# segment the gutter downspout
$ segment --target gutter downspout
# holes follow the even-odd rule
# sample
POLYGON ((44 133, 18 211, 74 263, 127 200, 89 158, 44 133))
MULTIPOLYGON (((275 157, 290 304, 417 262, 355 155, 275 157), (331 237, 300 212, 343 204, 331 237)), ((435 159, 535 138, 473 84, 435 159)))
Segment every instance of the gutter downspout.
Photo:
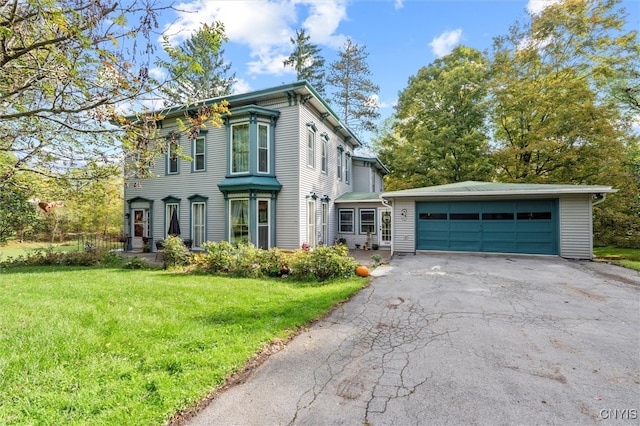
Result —
POLYGON ((601 203, 605 201, 606 199, 606 193, 604 193, 600 195, 602 195, 602 198, 597 200, 594 202, 592 202, 592 207, 601 203))

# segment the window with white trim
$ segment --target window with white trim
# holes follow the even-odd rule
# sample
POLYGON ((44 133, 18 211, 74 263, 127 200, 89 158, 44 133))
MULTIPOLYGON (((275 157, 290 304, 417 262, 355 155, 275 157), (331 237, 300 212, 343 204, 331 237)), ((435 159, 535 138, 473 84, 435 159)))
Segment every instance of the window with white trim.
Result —
POLYGON ((206 204, 203 202, 193 202, 191 206, 192 212, 192 227, 191 232, 192 240, 192 247, 197 248, 201 247, 205 240, 205 236, 206 204))
POLYGON ((169 236, 169 230, 172 217, 172 216, 174 212, 175 211, 178 218, 179 218, 179 204, 175 203, 167 203, 165 206, 165 236, 169 236))
POLYGON ((322 240, 323 245, 328 245, 328 205, 326 202, 322 202, 321 230, 322 240))
POLYGON ((359 233, 364 234, 370 233, 371 234, 375 234, 375 209, 359 209, 359 228, 360 226, 359 233))
POLYGON ((343 155, 343 151, 339 149, 338 151, 337 160, 337 176, 338 180, 342 180, 342 169, 343 155))
POLYGON ((267 124, 258 123, 258 173, 269 173, 269 128, 267 124))
POLYGON ((167 165, 167 174, 176 174, 179 172, 178 167, 178 143, 174 141, 169 141, 168 144, 166 157, 167 165))
POLYGON ((307 132, 307 165, 310 167, 315 168, 315 132, 310 126, 307 132))
POLYGON ((351 167, 350 168, 351 162, 351 156, 348 152, 346 155, 345 164, 345 181, 348 185, 350 183, 350 179, 351 167))
POLYGON ((316 246, 316 203, 314 199, 308 199, 307 202, 307 236, 306 234, 307 244, 312 248, 316 246))
POLYGON ((193 140, 193 146, 192 150, 193 156, 193 172, 201 171, 205 171, 206 164, 205 163, 205 156, 206 144, 204 136, 199 136, 193 140))
POLYGON ((266 250, 270 248, 270 200, 266 200, 259 199, 257 202, 258 214, 257 219, 258 233, 257 231, 258 237, 256 247, 266 250))
POLYGON ((339 209, 339 233, 354 233, 354 209, 339 209))
POLYGON ((323 136, 321 143, 321 171, 326 174, 328 170, 328 141, 323 136))

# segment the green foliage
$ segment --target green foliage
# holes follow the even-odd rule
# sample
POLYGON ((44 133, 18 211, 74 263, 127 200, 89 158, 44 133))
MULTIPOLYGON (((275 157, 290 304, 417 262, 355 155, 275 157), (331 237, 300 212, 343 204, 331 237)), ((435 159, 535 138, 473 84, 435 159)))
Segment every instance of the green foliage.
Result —
POLYGON ((147 259, 136 256, 132 256, 127 259, 123 266, 124 269, 130 269, 134 270, 145 269, 149 269, 150 267, 149 263, 148 263, 147 259))
POLYGON ((375 122, 379 117, 379 107, 376 100, 379 90, 379 86, 373 83, 370 79, 371 72, 367 63, 368 54, 365 47, 354 43, 348 38, 339 53, 339 58, 331 64, 327 81, 328 85, 333 89, 332 99, 337 107, 342 121, 351 129, 357 132, 368 131, 375 131, 377 126, 375 122))
POLYGON ((486 103, 488 64, 482 52, 459 45, 449 54, 420 69, 417 75, 409 79, 409 85, 400 95, 392 123, 388 123, 386 134, 377 143, 380 159, 389 169, 391 173, 385 183, 388 190, 393 190, 474 180, 489 180, 493 172, 488 153, 489 148, 486 121, 488 112, 486 103))
POLYGON ((357 265, 354 259, 348 255, 348 249, 346 246, 339 245, 335 246, 323 246, 317 247, 312 251, 306 251, 299 249, 292 254, 288 262, 290 269, 290 276, 296 279, 303 280, 317 280, 322 281, 330 279, 345 278, 353 276, 357 265))
POLYGON ((194 256, 191 260, 193 265, 197 268, 204 271, 236 277, 273 277, 286 275, 297 280, 312 281, 323 281, 332 279, 347 278, 353 276, 356 264, 354 259, 348 255, 348 248, 342 245, 334 246, 320 246, 311 251, 299 249, 292 253, 285 253, 277 248, 262 250, 250 244, 241 244, 234 246, 224 240, 220 242, 207 242, 203 244, 204 254, 194 256))
POLYGON ((295 69, 297 80, 306 80, 312 85, 321 96, 325 96, 325 59, 322 57, 320 48, 317 45, 310 43, 310 36, 306 34, 304 29, 296 30, 296 38, 289 38, 294 47, 293 51, 289 57, 283 61, 284 67, 291 67, 295 69))
POLYGON ((106 1, 81 0, 66 2, 42 0, 9 0, 2 3, 0 25, 0 63, 2 103, 0 103, 0 152, 17 153, 11 165, 0 172, 0 185, 13 180, 20 174, 31 173, 52 176, 62 173, 66 167, 82 162, 110 159, 118 142, 118 133, 113 131, 109 120, 119 115, 115 107, 124 101, 129 102, 147 92, 149 84, 148 60, 154 49, 158 7, 148 4, 142 0, 106 1), (132 42, 126 50, 119 46, 120 42, 132 42), (127 15, 130 19, 125 22, 118 17, 127 15))
POLYGON ((162 253, 164 265, 168 268, 173 268, 185 266, 188 264, 188 260, 190 253, 181 238, 176 236, 170 236, 162 241, 163 251, 162 253))
POLYGON ((13 238, 17 235, 22 236, 30 229, 37 227, 39 222, 39 218, 36 214, 34 206, 27 201, 28 197, 26 193, 18 187, 11 185, 0 186, 0 243, 4 243, 13 238))
POLYGON ((96 249, 92 250, 60 252, 55 250, 54 247, 44 247, 30 250, 26 255, 21 255, 14 257, 8 257, 0 263, 3 268, 29 266, 107 266, 111 267, 118 264, 115 256, 119 256, 106 250, 96 249))
POLYGON ((169 76, 169 83, 163 88, 168 98, 167 105, 184 104, 231 94, 232 85, 236 81, 235 74, 227 75, 231 67, 231 63, 225 63, 223 57, 222 43, 228 40, 225 35, 224 25, 220 22, 214 22, 210 25, 205 23, 192 36, 177 47, 173 46, 169 38, 165 36, 162 43, 164 49, 169 57, 169 61, 157 60, 156 65, 166 70, 169 76))

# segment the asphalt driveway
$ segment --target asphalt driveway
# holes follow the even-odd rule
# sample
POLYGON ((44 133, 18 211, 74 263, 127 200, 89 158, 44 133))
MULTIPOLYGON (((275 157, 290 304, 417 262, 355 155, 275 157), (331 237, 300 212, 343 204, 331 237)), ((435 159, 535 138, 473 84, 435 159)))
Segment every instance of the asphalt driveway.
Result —
POLYGON ((191 425, 339 425, 522 424, 638 424, 640 420, 640 278, 637 273, 612 266, 570 261, 552 257, 428 255, 394 257, 387 275, 376 278, 372 285, 301 335, 259 367, 244 383, 227 390, 191 421, 191 425))

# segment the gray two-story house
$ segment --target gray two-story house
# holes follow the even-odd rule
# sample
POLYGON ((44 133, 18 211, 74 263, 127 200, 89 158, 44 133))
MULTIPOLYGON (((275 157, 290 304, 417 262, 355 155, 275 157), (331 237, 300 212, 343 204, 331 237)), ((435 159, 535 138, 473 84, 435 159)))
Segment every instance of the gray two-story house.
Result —
MULTIPOLYGON (((154 249, 153 243, 169 235, 172 216, 176 216, 182 238, 190 241, 193 249, 199 249, 205 241, 250 242, 262 248, 296 249, 307 243, 310 247, 333 244, 346 235, 353 239, 378 238, 381 202, 376 200, 383 189, 382 178, 388 171, 377 159, 357 156, 354 151, 362 144, 307 82, 298 82, 268 89, 226 97, 231 114, 225 117, 222 128, 207 128, 191 141, 184 135, 177 141, 183 153, 192 158, 190 162, 175 155, 175 146, 166 148, 167 154, 156 162, 152 178, 127 180, 125 184, 125 231, 130 237, 127 249, 141 249, 145 241, 154 249), (341 196, 356 192, 372 194, 361 198, 369 204, 359 204, 358 197, 353 198, 341 218, 335 203, 341 196), (367 207, 361 212, 354 204, 367 207)), ((166 134, 177 129, 177 118, 183 117, 184 110, 176 109, 161 121, 162 132, 166 134)), ((204 102, 217 103, 222 99, 212 99, 204 102)), ((387 229, 386 233, 389 246, 391 233, 387 229)))

